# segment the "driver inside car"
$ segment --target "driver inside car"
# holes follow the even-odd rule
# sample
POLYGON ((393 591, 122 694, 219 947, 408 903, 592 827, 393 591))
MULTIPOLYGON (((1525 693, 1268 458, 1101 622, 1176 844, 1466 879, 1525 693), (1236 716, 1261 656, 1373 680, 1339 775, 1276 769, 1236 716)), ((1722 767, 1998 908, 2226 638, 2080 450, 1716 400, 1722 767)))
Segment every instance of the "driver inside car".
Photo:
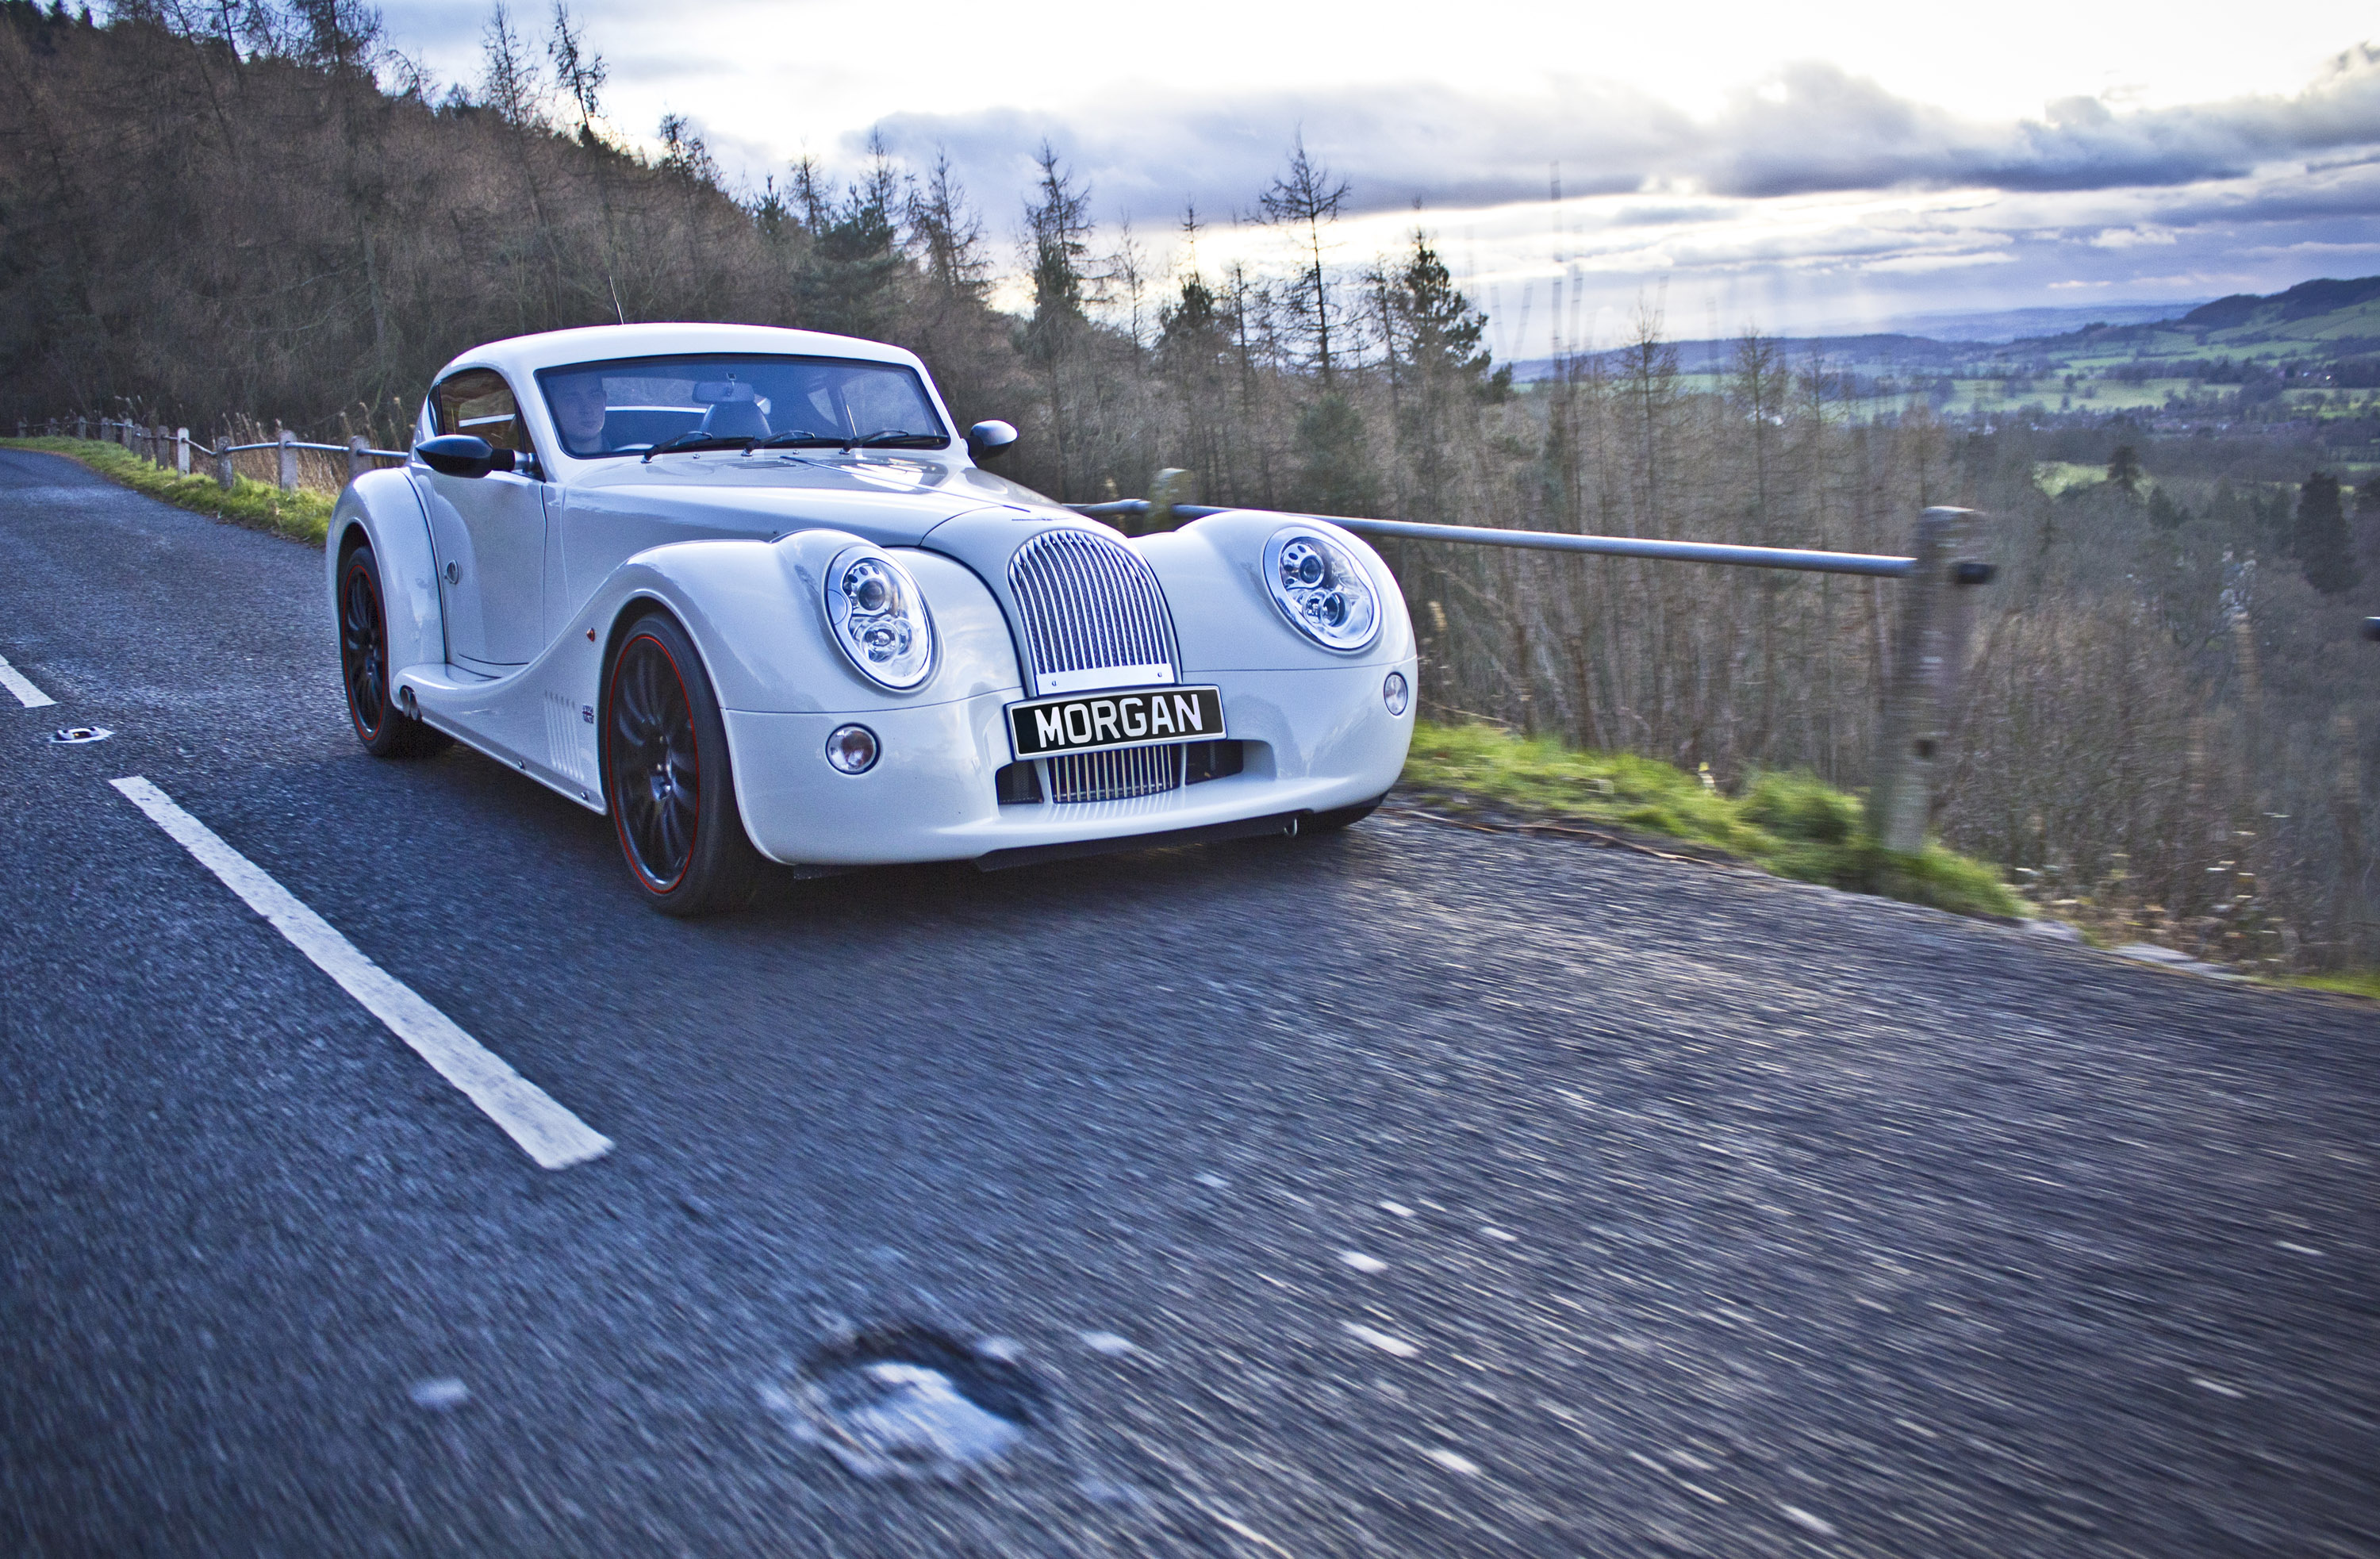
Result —
POLYGON ((573 455, 582 456, 604 452, 610 447, 604 436, 609 400, 602 377, 591 374, 568 378, 551 387, 548 399, 565 445, 573 455))

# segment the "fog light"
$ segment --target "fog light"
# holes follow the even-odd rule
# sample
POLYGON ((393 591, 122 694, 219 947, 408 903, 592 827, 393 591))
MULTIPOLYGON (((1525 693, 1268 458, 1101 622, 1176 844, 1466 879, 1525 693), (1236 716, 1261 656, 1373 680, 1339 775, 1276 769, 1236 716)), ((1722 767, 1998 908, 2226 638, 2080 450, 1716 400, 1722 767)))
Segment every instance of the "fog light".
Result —
POLYGON ((845 725, 831 733, 826 745, 826 755, 830 764, 846 774, 860 774, 871 769, 880 755, 879 740, 873 732, 861 725, 845 725))
POLYGON ((1391 671, 1385 679, 1382 691, 1385 706, 1391 716, 1402 716, 1407 709, 1409 700, 1409 687, 1406 677, 1400 672, 1391 671))

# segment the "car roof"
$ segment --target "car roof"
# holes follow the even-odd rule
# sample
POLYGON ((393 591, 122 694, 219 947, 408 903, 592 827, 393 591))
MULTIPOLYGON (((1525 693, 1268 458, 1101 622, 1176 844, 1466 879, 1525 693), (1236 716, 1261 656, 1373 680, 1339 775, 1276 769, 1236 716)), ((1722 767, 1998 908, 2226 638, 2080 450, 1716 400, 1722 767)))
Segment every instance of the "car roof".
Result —
POLYGON ((573 363, 698 353, 728 352, 831 357, 900 364, 925 371, 917 356, 899 347, 827 333, 747 324, 677 323, 620 324, 554 331, 495 341, 459 354, 438 371, 437 380, 464 368, 489 366, 516 376, 573 363))

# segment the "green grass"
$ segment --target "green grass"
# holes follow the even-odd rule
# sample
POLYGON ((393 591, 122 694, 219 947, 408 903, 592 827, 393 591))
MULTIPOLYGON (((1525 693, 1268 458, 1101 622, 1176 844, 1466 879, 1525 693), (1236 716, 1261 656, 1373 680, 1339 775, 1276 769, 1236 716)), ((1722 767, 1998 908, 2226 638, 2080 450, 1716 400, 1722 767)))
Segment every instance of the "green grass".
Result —
POLYGON ((2285 983, 2292 986, 2353 995, 2380 1001, 2380 969, 2362 969, 2331 973, 2287 977, 2285 983))
POLYGON ((1866 835, 1861 800, 1804 773, 1759 774, 1740 795, 1730 795, 1671 765, 1633 754, 1575 750, 1552 740, 1523 738, 1484 725, 1446 725, 1419 722, 1402 781, 1408 791, 1454 810, 1486 808, 1588 822, 1699 846, 1790 878, 1914 902, 1969 915, 2016 917, 2023 911, 1996 869, 1931 843, 1913 857, 1889 853, 1866 835))
POLYGON ((2105 466, 2062 461, 2039 461, 2034 467, 2034 483, 2047 495, 2056 496, 2070 489, 2096 485, 2106 481, 2105 466))
POLYGON ((112 443, 62 438, 39 437, 24 439, 0 439, 0 446, 63 455, 117 482, 195 512, 304 542, 320 543, 325 537, 336 500, 331 495, 305 489, 285 493, 272 484, 239 476, 232 489, 224 489, 212 475, 185 475, 155 466, 112 443))

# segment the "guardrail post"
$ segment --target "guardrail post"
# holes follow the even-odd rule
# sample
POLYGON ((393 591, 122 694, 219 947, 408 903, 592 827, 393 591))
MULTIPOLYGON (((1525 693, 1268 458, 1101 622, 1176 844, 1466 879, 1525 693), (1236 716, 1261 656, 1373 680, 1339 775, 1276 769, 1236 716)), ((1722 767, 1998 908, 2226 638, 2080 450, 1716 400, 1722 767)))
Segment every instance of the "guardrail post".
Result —
POLYGON ((235 458, 228 442, 228 434, 219 431, 218 437, 225 442, 219 445, 217 456, 217 479, 220 486, 227 492, 235 487, 237 480, 235 458))
POLYGON ((294 447, 296 442, 294 434, 285 427, 276 424, 277 459, 277 485, 283 493, 293 492, 297 485, 297 453, 294 447))
POLYGON ((1888 674, 1876 771, 1866 807, 1870 833, 1889 851, 1912 855, 1924 846, 1936 771, 1942 761, 1957 680, 1963 666, 1971 616, 1967 587, 1989 582, 1991 566, 1963 556, 1973 537, 1975 510, 1938 506, 1925 509, 1916 529, 1913 570, 1906 580, 1900 628, 1888 674))
POLYGON ((370 469, 366 452, 370 446, 368 441, 359 435, 350 437, 347 455, 348 480, 351 483, 370 469))
POLYGON ((178 474, 185 476, 191 474, 191 441, 188 428, 185 426, 176 427, 175 435, 176 454, 176 464, 178 474))

